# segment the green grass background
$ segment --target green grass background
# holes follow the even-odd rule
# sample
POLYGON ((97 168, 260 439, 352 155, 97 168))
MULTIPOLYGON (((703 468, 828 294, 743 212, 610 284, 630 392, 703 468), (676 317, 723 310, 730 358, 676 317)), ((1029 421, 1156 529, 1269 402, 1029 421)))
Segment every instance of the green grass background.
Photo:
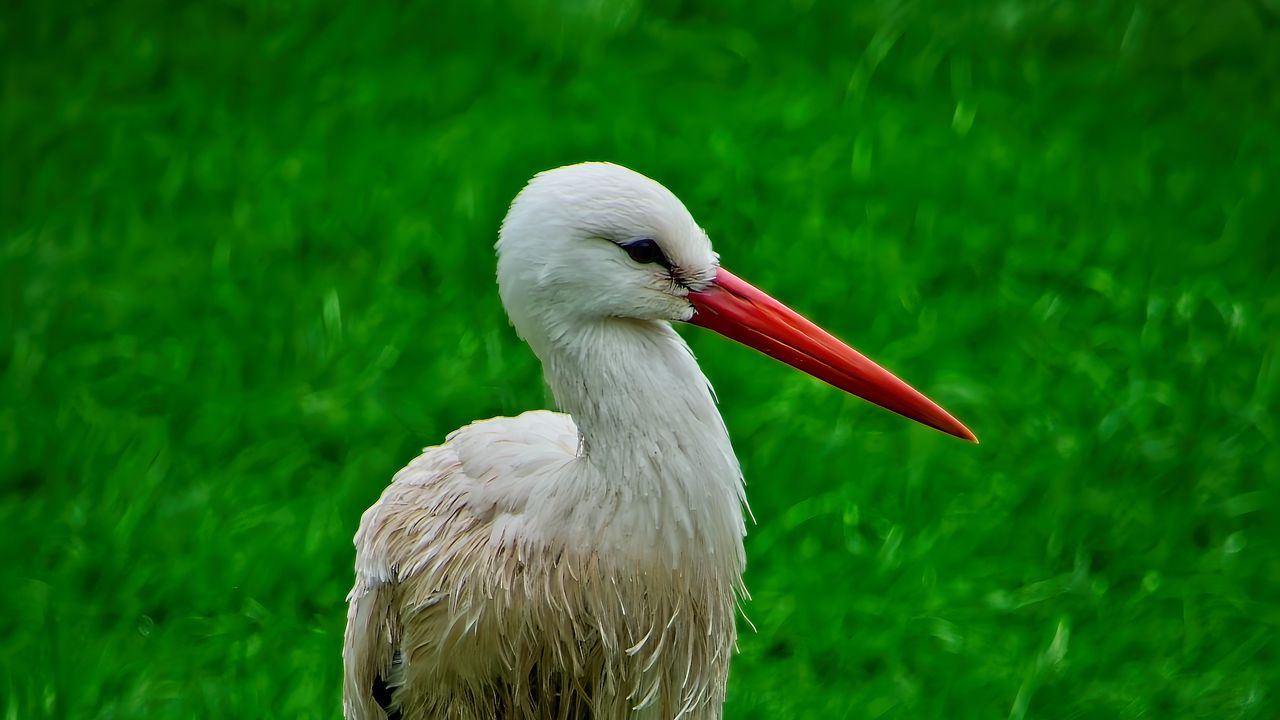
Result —
POLYGON ((549 405, 536 362, 508 326, 494 291, 492 242, 508 201, 534 171, 588 159, 611 159, 657 178, 685 200, 731 268, 829 327, 940 401, 983 437, 977 448, 910 424, 701 330, 686 333, 719 392, 759 521, 748 537, 751 620, 730 678, 729 718, 1280 718, 1280 424, 1280 5, 1276 1, 774 2, 619 0, 464 3, 10 2, 2 9, 0 123, 0 713, 5 718, 338 717, 341 637, 358 517, 415 451, 469 420, 549 405))

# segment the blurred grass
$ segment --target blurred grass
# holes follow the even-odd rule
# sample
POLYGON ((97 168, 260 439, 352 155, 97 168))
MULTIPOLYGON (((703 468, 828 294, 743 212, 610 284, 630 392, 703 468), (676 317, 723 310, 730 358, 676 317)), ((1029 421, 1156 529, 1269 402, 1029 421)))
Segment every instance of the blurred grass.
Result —
POLYGON ((1 14, 0 181, 0 705, 6 717, 336 717, 341 629, 358 515, 416 450, 471 419, 547 405, 537 364, 508 328, 493 287, 492 241, 507 202, 533 171, 586 159, 613 159, 668 184, 709 230, 728 266, 799 307, 936 397, 983 437, 973 448, 893 418, 717 338, 688 333, 718 391, 745 470, 758 523, 748 539, 752 621, 732 673, 729 718, 1266 717, 1280 716, 1280 558, 1277 554, 1280 375, 1280 7, 1274 2, 1033 2, 977 3, 497 2, 361 6, 331 2, 181 4, 129 0, 91 3, 7 2, 1 14))

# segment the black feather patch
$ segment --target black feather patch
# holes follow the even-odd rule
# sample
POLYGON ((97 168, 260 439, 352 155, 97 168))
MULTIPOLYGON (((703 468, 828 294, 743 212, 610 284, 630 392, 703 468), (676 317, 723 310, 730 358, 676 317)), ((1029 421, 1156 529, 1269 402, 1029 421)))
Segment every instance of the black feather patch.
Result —
POLYGON ((372 696, 375 701, 384 711, 387 714, 388 720, 402 720, 402 715, 398 709, 393 711, 391 708, 393 688, 386 684, 382 677, 379 676, 375 678, 372 689, 372 696))

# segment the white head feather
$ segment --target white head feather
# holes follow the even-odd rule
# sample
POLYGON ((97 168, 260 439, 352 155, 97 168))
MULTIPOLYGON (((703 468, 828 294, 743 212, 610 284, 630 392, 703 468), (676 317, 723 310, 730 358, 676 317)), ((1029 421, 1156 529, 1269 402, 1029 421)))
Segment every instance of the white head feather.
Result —
POLYGON ((703 289, 715 276, 718 260, 707 237, 678 198, 662 185, 634 171, 609 163, 583 163, 538 173, 516 197, 504 221, 497 246, 499 291, 512 323, 539 356, 566 334, 566 326, 608 317, 669 321, 687 321, 694 312, 686 297, 689 289, 703 289), (671 270, 655 264, 640 264, 630 259, 621 245, 644 239, 654 240, 673 266, 671 270))

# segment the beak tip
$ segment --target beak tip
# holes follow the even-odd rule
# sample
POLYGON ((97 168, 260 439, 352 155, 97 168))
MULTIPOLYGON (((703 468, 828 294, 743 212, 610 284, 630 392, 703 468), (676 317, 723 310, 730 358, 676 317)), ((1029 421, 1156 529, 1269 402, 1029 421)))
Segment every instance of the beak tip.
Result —
POLYGON ((940 407, 933 405, 933 409, 937 410, 937 414, 927 419, 904 413, 899 413, 910 419, 915 420, 946 434, 976 445, 981 443, 975 433, 940 407))
POLYGON ((968 428, 957 421, 953 427, 944 431, 960 439, 977 445, 981 444, 979 438, 968 428))

